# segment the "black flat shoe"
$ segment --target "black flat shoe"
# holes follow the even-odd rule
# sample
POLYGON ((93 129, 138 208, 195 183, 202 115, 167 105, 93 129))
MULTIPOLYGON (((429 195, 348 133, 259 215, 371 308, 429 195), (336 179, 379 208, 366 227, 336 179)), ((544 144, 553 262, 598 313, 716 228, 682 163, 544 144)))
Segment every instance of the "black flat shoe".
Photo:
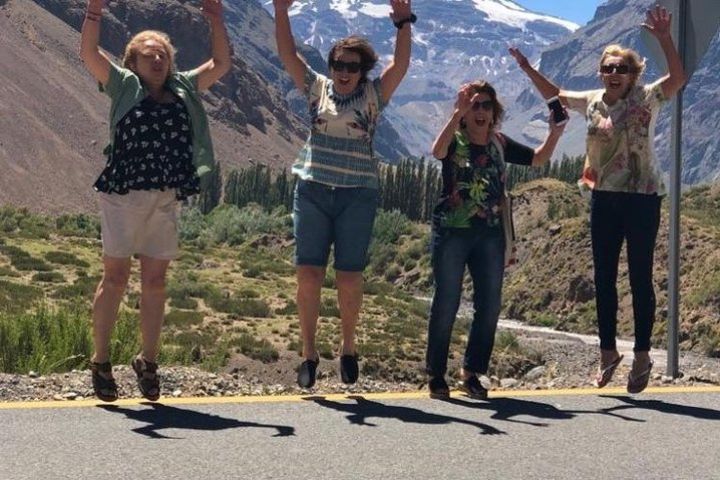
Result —
POLYGON ((464 391, 470 398, 484 400, 488 398, 488 391, 481 383, 477 377, 474 375, 458 383, 459 390, 464 391))
POLYGON ((317 367, 319 363, 319 359, 314 360, 305 360, 300 366, 298 371, 297 380, 298 385, 302 388, 310 388, 314 386, 316 379, 316 373, 317 367))
POLYGON ((340 367, 341 379, 343 383, 348 384, 354 384, 357 380, 359 375, 358 358, 357 354, 353 355, 342 355, 340 359, 340 367))
POLYGON ((430 398, 437 399, 446 399, 450 398, 450 393, 448 385, 445 380, 441 375, 436 377, 432 377, 429 382, 428 387, 430 391, 430 398))

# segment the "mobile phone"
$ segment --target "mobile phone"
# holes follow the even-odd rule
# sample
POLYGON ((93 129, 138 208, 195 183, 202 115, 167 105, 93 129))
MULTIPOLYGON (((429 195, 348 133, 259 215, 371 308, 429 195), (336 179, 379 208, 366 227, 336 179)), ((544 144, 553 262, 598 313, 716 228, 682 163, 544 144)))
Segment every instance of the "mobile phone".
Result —
POLYGON ((553 119, 556 125, 560 126, 565 124, 569 119, 562 105, 557 96, 547 99, 547 104, 553 115, 553 119))

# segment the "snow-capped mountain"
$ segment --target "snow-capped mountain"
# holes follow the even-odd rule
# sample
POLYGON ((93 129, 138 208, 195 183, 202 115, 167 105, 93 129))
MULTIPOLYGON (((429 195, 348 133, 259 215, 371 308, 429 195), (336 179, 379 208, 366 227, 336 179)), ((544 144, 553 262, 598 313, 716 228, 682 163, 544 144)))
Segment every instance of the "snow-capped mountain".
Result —
MULTIPOLYGON (((408 148, 416 155, 426 154, 435 135, 449 112, 457 90, 462 83, 481 78, 492 82, 507 104, 512 104, 522 88, 517 81, 517 67, 507 52, 508 45, 519 45, 530 59, 536 60, 547 46, 569 35, 580 26, 571 22, 530 11, 509 0, 413 0, 413 10, 419 18, 413 29, 413 48, 411 69, 395 95, 387 116, 404 139, 408 148)), ((293 32, 298 40, 316 48, 326 55, 335 40, 353 34, 360 34, 367 37, 381 57, 379 69, 391 59, 394 50, 395 28, 389 18, 390 8, 388 0, 298 0, 292 6, 290 12, 293 32)), ((272 1, 265 0, 265 7, 272 12, 272 1)))

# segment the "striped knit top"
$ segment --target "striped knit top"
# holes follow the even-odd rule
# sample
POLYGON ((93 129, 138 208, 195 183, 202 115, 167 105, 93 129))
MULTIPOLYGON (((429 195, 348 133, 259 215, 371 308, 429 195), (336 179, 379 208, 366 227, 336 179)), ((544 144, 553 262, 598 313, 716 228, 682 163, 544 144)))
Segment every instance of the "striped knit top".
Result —
POLYGON ((372 142, 378 118, 384 106, 380 89, 380 78, 360 83, 354 92, 348 95, 340 95, 334 91, 332 80, 308 68, 305 78, 305 93, 308 99, 311 121, 311 132, 292 169, 300 178, 336 187, 355 187, 378 188, 378 161, 373 152, 372 142))

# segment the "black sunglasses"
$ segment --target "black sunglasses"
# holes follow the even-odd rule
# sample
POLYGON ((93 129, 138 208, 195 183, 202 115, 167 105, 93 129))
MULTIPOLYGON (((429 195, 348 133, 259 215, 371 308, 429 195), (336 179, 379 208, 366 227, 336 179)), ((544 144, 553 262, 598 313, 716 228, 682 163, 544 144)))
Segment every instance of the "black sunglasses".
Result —
POLYGON ((491 100, 487 100, 485 101, 478 101, 473 103, 472 108, 473 111, 477 111, 482 108, 482 109, 486 111, 490 111, 494 109, 494 102, 491 100))
POLYGON ((629 65, 619 64, 607 64, 600 66, 600 73, 607 74, 615 73, 620 74, 627 74, 631 71, 629 65))
POLYGON ((346 71, 349 73, 356 73, 360 72, 362 65, 360 62, 346 62, 338 60, 331 60, 330 67, 334 70, 339 72, 342 71, 346 71))

